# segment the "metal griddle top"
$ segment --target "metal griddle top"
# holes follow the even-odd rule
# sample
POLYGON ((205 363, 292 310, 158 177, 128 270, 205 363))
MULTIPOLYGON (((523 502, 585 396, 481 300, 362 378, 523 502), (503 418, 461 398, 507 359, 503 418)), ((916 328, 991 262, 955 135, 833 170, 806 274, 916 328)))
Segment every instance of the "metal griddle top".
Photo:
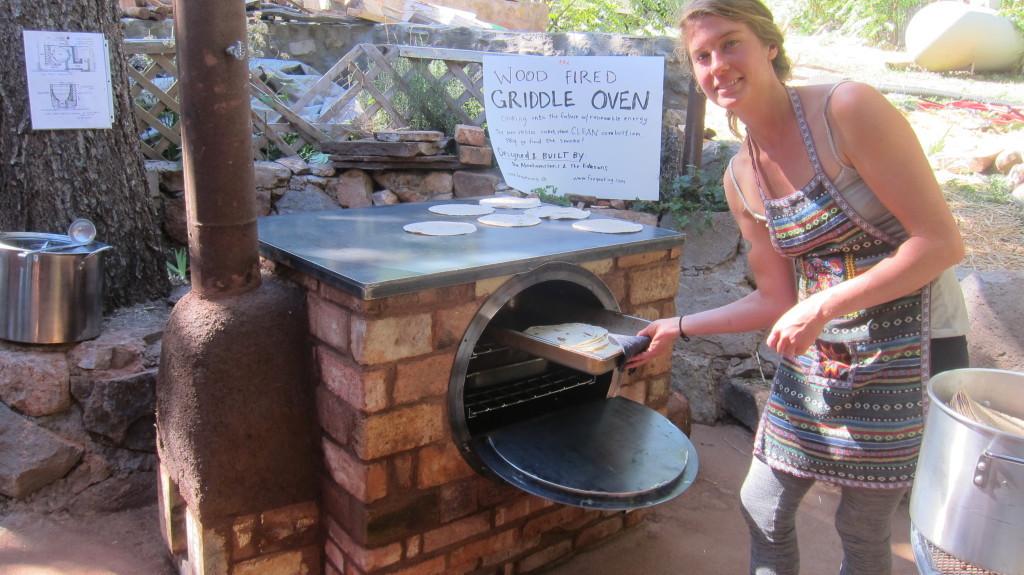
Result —
MULTIPOLYGON (((525 272, 552 261, 579 263, 612 257, 673 248, 683 244, 684 234, 661 228, 646 226, 640 232, 625 234, 607 234, 579 231, 572 228, 572 220, 542 220, 541 224, 529 227, 501 228, 478 224, 475 217, 438 215, 427 211, 431 205, 453 203, 478 203, 477 199, 466 199, 405 203, 387 206, 298 213, 260 218, 258 224, 260 251, 263 256, 298 270, 365 299, 373 299, 525 272), (458 236, 424 236, 403 231, 404 224, 428 220, 470 222, 478 226, 475 233, 458 236)), ((496 210, 496 213, 519 213, 524 210, 496 210)), ((591 218, 601 218, 601 214, 592 212, 591 218)))

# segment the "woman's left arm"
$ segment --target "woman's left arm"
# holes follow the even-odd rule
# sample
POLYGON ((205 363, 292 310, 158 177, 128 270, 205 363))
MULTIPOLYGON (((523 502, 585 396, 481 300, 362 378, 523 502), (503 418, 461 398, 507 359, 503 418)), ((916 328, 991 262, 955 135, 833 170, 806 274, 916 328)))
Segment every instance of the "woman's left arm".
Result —
POLYGON ((844 83, 835 90, 831 100, 829 119, 839 153, 845 163, 855 168, 882 203, 900 221, 909 238, 891 255, 863 274, 811 296, 783 315, 773 328, 767 343, 783 354, 801 353, 810 346, 829 320, 901 297, 926 285, 964 257, 964 246, 959 230, 915 133, 903 115, 874 88, 860 83, 844 83))

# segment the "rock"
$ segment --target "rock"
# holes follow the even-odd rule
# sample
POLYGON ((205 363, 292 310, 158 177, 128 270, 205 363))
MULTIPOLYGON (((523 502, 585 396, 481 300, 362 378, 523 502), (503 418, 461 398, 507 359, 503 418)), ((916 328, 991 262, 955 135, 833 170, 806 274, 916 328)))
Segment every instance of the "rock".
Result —
POLYGON ((391 205, 400 203, 398 196, 389 190, 385 189, 372 193, 372 201, 374 206, 391 205))
POLYGON ((494 171, 480 171, 460 170, 452 173, 453 193, 456 198, 463 198, 493 195, 500 178, 494 171))
POLYGON ((1007 174, 1006 183, 1007 187, 1012 190, 1024 185, 1024 164, 1016 164, 1009 169, 1006 173, 1007 174))
POLYGON ((335 209, 339 207, 335 200, 321 190, 311 185, 307 185, 303 190, 288 190, 275 204, 275 210, 278 215, 292 213, 335 209))
POLYGON ((684 230, 686 237, 680 263, 681 267, 696 270, 709 270, 735 259, 739 254, 742 241, 738 225, 730 212, 717 212, 708 214, 700 213, 692 214, 690 220, 684 230))
POLYGON ((1011 169, 1022 164, 1022 151, 1019 149, 1012 149, 1008 148, 999 153, 994 161, 994 165, 998 172, 1005 175, 1009 174, 1011 169))
POLYGON ((455 141, 459 144, 481 147, 486 145, 486 134, 483 128, 475 126, 462 124, 455 125, 455 141))
POLYGON ((79 460, 84 452, 82 448, 34 424, 14 412, 4 405, 0 403, 0 494, 17 499, 22 499, 41 488, 64 476, 79 460))
POLYGON ((292 174, 299 175, 305 175, 311 172, 310 165, 300 156, 297 155, 279 158, 274 161, 290 170, 292 174))
POLYGON ((429 200, 443 195, 452 193, 452 176, 450 172, 415 170, 384 170, 374 174, 374 180, 383 187, 392 191, 403 202, 416 202, 429 200))
POLYGON ((30 416, 40 416, 56 414, 67 410, 70 406, 70 373, 66 357, 63 352, 28 352, 0 351, 0 398, 8 405, 30 416))
POLYGON ((758 385, 749 383, 741 379, 730 378, 724 381, 721 386, 722 401, 723 407, 729 414, 751 430, 756 430, 762 413, 769 397, 769 389, 758 385))
POLYGON ((477 165, 490 165, 493 158, 493 153, 491 147, 481 147, 459 144, 457 147, 457 153, 459 161, 464 164, 477 165))
POLYGON ((275 162, 257 161, 254 164, 255 188, 272 189, 286 185, 291 176, 291 170, 284 166, 275 162))
POLYGON ((330 178, 335 176, 336 170, 332 163, 328 162, 313 162, 309 164, 312 174, 319 177, 330 178))
POLYGON ((83 408, 82 420, 83 426, 87 431, 101 435, 117 445, 123 442, 133 424, 142 419, 151 418, 155 410, 155 393, 156 369, 123 377, 106 380, 77 379, 72 387, 72 392, 83 408))
POLYGON ((366 207, 372 205, 371 198, 374 190, 372 177, 365 171, 358 169, 349 169, 344 172, 335 180, 327 186, 326 192, 335 198, 340 206, 346 208, 366 207))

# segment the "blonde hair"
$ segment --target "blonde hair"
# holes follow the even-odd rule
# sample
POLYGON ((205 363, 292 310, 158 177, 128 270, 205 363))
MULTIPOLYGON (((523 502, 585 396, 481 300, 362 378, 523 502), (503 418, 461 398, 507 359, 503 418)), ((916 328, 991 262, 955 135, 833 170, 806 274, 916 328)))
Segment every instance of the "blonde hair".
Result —
MULTIPOLYGON (((783 33, 776 23, 770 10, 758 0, 690 0, 681 11, 678 24, 681 31, 681 40, 680 45, 684 53, 682 58, 690 73, 693 74, 692 62, 686 47, 687 27, 695 19, 705 16, 717 16, 728 20, 746 24, 765 46, 775 46, 778 52, 772 63, 775 74, 782 84, 792 78, 792 65, 785 50, 783 33)), ((727 110, 727 115, 730 131, 738 137, 742 137, 738 125, 738 120, 733 112, 727 110)))

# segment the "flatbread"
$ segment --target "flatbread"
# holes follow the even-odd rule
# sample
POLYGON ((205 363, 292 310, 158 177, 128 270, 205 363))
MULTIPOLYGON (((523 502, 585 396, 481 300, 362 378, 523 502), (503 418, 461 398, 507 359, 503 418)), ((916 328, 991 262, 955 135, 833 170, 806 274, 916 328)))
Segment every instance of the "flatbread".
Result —
POLYGON ((590 219, 574 222, 571 226, 575 229, 583 231, 602 233, 632 233, 641 231, 644 227, 640 224, 620 219, 608 218, 600 218, 598 219, 590 219))
POLYGON ((534 216, 523 214, 489 214, 476 219, 478 222, 486 225, 502 227, 526 227, 540 224, 541 220, 534 216))
POLYGON ((416 234, 434 236, 449 236, 469 234, 478 230, 473 223, 462 222, 440 221, 425 221, 406 224, 403 228, 406 232, 416 234))
POLYGON ((484 198, 479 201, 480 205, 489 206, 495 208, 531 208, 541 206, 541 201, 537 198, 522 198, 510 196, 500 196, 496 197, 484 198))
POLYGON ((590 215, 590 211, 573 207, 551 206, 540 206, 540 207, 528 209, 523 213, 542 218, 548 218, 553 220, 566 219, 579 220, 588 218, 590 215))
POLYGON ((621 346, 610 340, 608 330, 602 327, 581 323, 571 322, 561 324, 534 326, 526 329, 523 333, 554 344, 580 352, 609 356, 620 350, 621 346))
POLYGON ((494 212, 494 208, 477 204, 442 204, 429 207, 428 211, 437 214, 455 216, 479 216, 492 213, 494 212))

